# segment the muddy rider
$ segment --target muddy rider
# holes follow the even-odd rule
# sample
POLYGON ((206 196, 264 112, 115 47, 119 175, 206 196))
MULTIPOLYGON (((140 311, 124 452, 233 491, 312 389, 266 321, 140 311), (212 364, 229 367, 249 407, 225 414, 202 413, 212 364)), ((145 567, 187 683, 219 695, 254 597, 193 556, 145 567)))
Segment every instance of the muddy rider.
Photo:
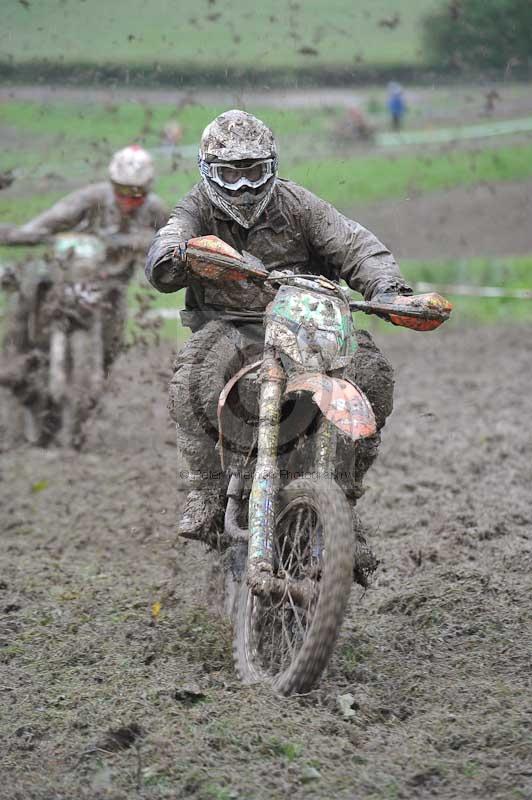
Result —
MULTIPOLYGON (((264 310, 264 300, 253 295, 239 297, 229 285, 224 292, 189 278, 180 259, 180 245, 192 237, 214 234, 239 251, 246 251, 261 260, 269 271, 289 268, 299 273, 322 274, 334 280, 343 279, 367 299, 411 293, 390 251, 371 233, 304 188, 277 175, 277 149, 273 133, 262 121, 243 111, 233 109, 217 117, 203 132, 199 153, 200 181, 176 206, 167 224, 159 231, 149 251, 145 274, 160 292, 174 292, 186 287, 183 321, 194 332, 175 360, 175 371, 170 387, 169 408, 176 423, 178 448, 189 466, 189 494, 178 528, 180 535, 209 541, 212 529, 221 520, 222 496, 216 476, 220 469, 212 435, 201 427, 200 417, 214 419, 218 396, 226 380, 261 349, 262 326, 257 323, 257 314, 264 310), (203 381, 198 384, 197 373, 203 373, 203 381)), ((393 370, 365 330, 357 332, 358 348, 346 373, 354 376, 372 403, 380 431, 393 407, 393 370)), ((362 494, 362 477, 375 458, 380 438, 378 433, 374 438, 358 442, 355 472, 348 469, 352 451, 340 447, 339 458, 346 468, 343 486, 353 503, 362 494)))
MULTIPOLYGON (((127 309, 126 287, 133 273, 135 262, 144 258, 155 231, 168 219, 168 211, 160 198, 150 191, 154 176, 153 160, 149 153, 136 144, 116 152, 109 165, 109 180, 91 184, 73 192, 57 202, 49 209, 20 227, 4 228, 0 233, 0 243, 13 245, 36 244, 44 242, 52 235, 66 231, 75 231, 98 235, 107 246, 109 257, 104 273, 98 265, 98 278, 108 279, 110 287, 104 314, 104 333, 106 369, 110 365, 121 345, 127 309)), ((18 310, 14 324, 25 326, 25 315, 18 310)), ((14 330, 7 334, 20 342, 25 338, 22 332, 14 330)))

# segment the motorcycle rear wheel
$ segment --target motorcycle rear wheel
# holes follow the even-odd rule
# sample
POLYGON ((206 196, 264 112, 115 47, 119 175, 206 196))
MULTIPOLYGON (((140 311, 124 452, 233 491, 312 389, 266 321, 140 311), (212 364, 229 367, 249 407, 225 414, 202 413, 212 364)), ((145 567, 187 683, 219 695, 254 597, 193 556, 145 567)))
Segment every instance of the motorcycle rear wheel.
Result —
POLYGON ((300 478, 292 482, 282 491, 273 546, 273 575, 285 579, 287 587, 283 598, 254 595, 245 582, 242 583, 235 621, 234 654, 235 666, 244 683, 268 683, 281 695, 307 692, 313 687, 327 665, 343 620, 352 584, 353 550, 352 518, 350 506, 341 488, 332 480, 300 478))

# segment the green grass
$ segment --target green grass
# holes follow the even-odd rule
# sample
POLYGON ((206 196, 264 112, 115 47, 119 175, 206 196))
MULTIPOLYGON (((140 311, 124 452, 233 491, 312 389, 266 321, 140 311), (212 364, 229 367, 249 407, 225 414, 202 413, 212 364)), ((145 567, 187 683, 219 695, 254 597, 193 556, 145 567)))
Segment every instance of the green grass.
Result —
POLYGON ((532 177, 532 145, 499 147, 485 150, 458 151, 446 153, 428 153, 422 156, 406 155, 385 158, 378 156, 341 159, 333 158, 294 164, 286 171, 289 177, 341 208, 347 208, 355 202, 368 202, 390 198, 407 198, 415 193, 427 192, 490 181, 498 182, 532 177))
MULTIPOLYGON (((403 273, 410 283, 421 282, 431 282, 437 284, 461 284, 477 286, 497 286, 509 289, 514 288, 532 289, 532 256, 526 257, 487 259, 480 258, 457 261, 424 262, 416 261, 403 261, 402 266, 403 273)), ((450 294, 446 294, 453 305, 452 317, 446 326, 460 327, 465 324, 524 323, 532 324, 532 300, 505 298, 486 298, 466 297, 450 294)))
MULTIPOLYGON (((136 102, 118 104, 88 105, 62 102, 54 103, 42 103, 22 101, 11 101, 2 105, 0 123, 15 127, 19 130, 45 136, 62 137, 68 130, 68 141, 77 140, 109 145, 115 147, 130 139, 141 139, 148 145, 158 143, 160 131, 167 120, 178 117, 184 132, 183 144, 197 145, 203 128, 217 115, 226 110, 225 106, 187 104, 177 110, 168 104, 154 104, 146 105, 136 102)), ((281 110, 254 106, 249 110, 267 121, 274 131, 282 136, 301 133, 302 128, 308 133, 320 132, 331 116, 329 111, 312 109, 293 109, 281 110)))
MULTIPOLYGON (((204 126, 221 111, 221 107, 189 105, 177 112, 167 106, 143 106, 133 103, 111 106, 88 106, 60 103, 42 105, 28 102, 4 103, 1 110, 0 131, 15 131, 21 144, 13 143, 0 154, 0 169, 13 168, 17 170, 17 191, 0 194, 0 219, 20 222, 48 206, 50 202, 75 186, 104 176, 110 154, 118 147, 132 141, 139 141, 156 151, 158 176, 155 188, 171 205, 196 182, 195 149, 204 126), (184 128, 183 150, 174 158, 156 150, 165 121, 177 115, 184 128), (34 181, 40 181, 37 194, 34 181)), ((272 126, 280 142, 281 174, 300 183, 344 210, 355 204, 391 198, 408 198, 413 194, 490 181, 497 182, 532 177, 532 144, 501 145, 482 149, 423 151, 421 156, 407 152, 384 156, 374 152, 370 155, 328 156, 335 147, 331 132, 340 111, 293 110, 279 111, 250 107, 272 126)))
MULTIPOLYGON (((47 207, 49 203, 74 186, 104 176, 110 153, 131 141, 139 141, 156 151, 158 177, 155 188, 171 205, 196 182, 195 150, 204 126, 221 111, 221 107, 189 105, 178 111, 164 105, 144 106, 136 103, 83 107, 78 104, 54 103, 8 102, 1 109, 0 130, 15 131, 20 143, 14 142, 0 154, 0 169, 13 168, 17 170, 18 195, 2 193, 0 197, 0 219, 19 222, 47 207), (177 115, 184 129, 183 148, 174 159, 156 150, 165 121, 177 115), (46 179, 45 190, 40 184, 36 195, 34 183, 46 179), (25 181, 30 181, 25 199, 25 181)), ((374 152, 370 155, 328 156, 335 147, 332 130, 341 110, 275 110, 251 106, 251 110, 272 125, 280 143, 281 174, 300 183, 344 210, 355 204, 391 198, 407 198, 413 194, 490 181, 497 182, 532 177, 532 144, 506 145, 480 149, 424 151, 419 156, 410 151, 384 156, 374 152)))
POLYGON ((21 64, 38 58, 69 64, 83 62, 97 66, 103 63, 127 64, 196 65, 207 71, 212 67, 236 66, 262 68, 312 65, 335 66, 370 64, 412 64, 420 61, 419 22, 421 16, 435 6, 437 0, 367 0, 363 3, 354 3, 350 0, 304 0, 270 0, 262 5, 240 0, 218 0, 214 3, 191 0, 126 0, 116 0, 112 4, 101 0, 48 0, 27 6, 14 1, 2 4, 0 15, 0 49, 6 58, 21 64), (400 23, 392 30, 379 24, 381 19, 391 17, 400 10, 400 23), (300 51, 310 47, 317 53, 304 55, 300 51))
MULTIPOLYGON (((7 102, 0 107, 0 141, 6 138, 7 144, 0 155, 0 169, 16 167, 17 177, 13 188, 0 193, 0 221, 24 222, 46 208, 75 186, 104 177, 109 156, 117 147, 136 139, 153 148, 160 142, 160 130, 167 119, 177 115, 184 127, 184 154, 176 160, 158 153, 156 188, 170 206, 198 180, 193 154, 203 126, 223 109, 213 106, 187 105, 178 112, 167 105, 145 107, 137 103, 83 107, 78 104, 54 103, 7 102)), ((417 157, 410 152, 384 156, 376 154, 323 158, 332 151, 331 128, 341 111, 292 110, 282 111, 253 107, 252 111, 272 125, 281 143, 281 174, 297 181, 344 210, 361 203, 390 198, 408 198, 414 194, 487 181, 498 182, 532 177, 532 145, 523 144, 478 150, 431 151, 417 157), (317 153, 316 158, 310 159, 309 152, 317 153)), ((403 271, 410 280, 531 287, 532 260, 524 258, 454 262, 404 262, 403 271)), ((530 321, 532 304, 525 300, 454 298, 456 304, 451 325, 465 322, 530 321)), ((174 308, 183 301, 180 295, 154 294, 154 305, 161 308, 174 308)), ((0 248, 0 264, 25 257, 26 248, 0 248)), ((186 334, 175 321, 165 321, 162 330, 164 336, 181 340, 186 334)), ((380 323, 365 317, 362 324, 380 323)))
POLYGON ((424 261, 412 260, 402 262, 402 269, 408 279, 412 281, 422 281, 446 284, 467 284, 475 286, 499 286, 507 288, 522 288, 532 290, 532 256, 528 257, 498 258, 477 258, 445 261, 445 260, 428 262, 424 261))
MULTIPOLYGON (((496 286, 509 289, 518 288, 532 290, 532 256, 526 257, 498 258, 494 259, 479 258, 451 261, 429 261, 405 260, 401 262, 401 269, 404 276, 415 289, 416 282, 448 285, 496 286)), ((449 321, 445 324, 445 328, 497 324, 511 325, 516 324, 532 324, 532 300, 507 298, 466 297, 444 291, 445 296, 452 302, 453 310, 449 321)), ((403 336, 409 333, 378 318, 356 314, 356 326, 383 333, 398 333, 403 336)))
MULTIPOLYGON (((359 157, 342 160, 335 158, 313 162, 307 161, 281 167, 281 175, 296 181, 342 210, 348 209, 355 203, 363 203, 394 198, 407 199, 415 194, 486 182, 498 182, 532 178, 532 145, 500 147, 486 150, 459 152, 420 157, 409 155, 394 157, 359 157)), ((25 198, 0 197, 0 219, 21 222, 44 209, 55 199, 60 197, 61 193, 56 192, 25 198)), ((169 204, 174 204, 198 179, 197 169, 189 166, 158 178, 155 188, 169 204)))
MULTIPOLYGON (((8 221, 17 224, 21 224, 27 221, 49 207, 63 196, 64 192, 56 191, 15 198, 4 198, 0 196, 0 219, 3 223, 8 221)), ((11 258, 15 252, 24 252, 18 248, 8 248, 0 247, 0 260, 3 256, 11 258)))
MULTIPOLYGON (((155 188, 169 203, 173 203, 197 181, 198 175, 195 161, 198 143, 203 129, 224 108, 215 106, 188 105, 178 111, 168 105, 143 106, 137 103, 85 106, 79 104, 57 103, 7 102, 0 109, 0 140, 7 143, 0 153, 0 169, 15 169, 17 177, 16 185, 18 192, 0 193, 0 219, 19 222, 28 217, 21 195, 31 195, 31 214, 46 208, 51 195, 43 196, 42 182, 46 180, 46 186, 63 186, 63 193, 77 185, 105 176, 108 160, 116 149, 134 141, 139 142, 154 151, 159 177, 155 188), (174 157, 157 151, 165 121, 177 117, 184 129, 182 147, 174 157)), ((282 111, 253 107, 253 112, 266 120, 275 130, 286 165, 290 164, 300 151, 324 153, 330 151, 330 129, 340 110, 329 111, 297 110, 282 111)))

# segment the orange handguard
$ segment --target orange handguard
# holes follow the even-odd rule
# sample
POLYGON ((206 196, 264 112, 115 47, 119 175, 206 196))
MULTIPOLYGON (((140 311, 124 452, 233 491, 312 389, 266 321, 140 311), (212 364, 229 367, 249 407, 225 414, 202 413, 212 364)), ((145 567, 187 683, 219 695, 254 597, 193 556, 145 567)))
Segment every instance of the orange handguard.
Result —
POLYGON ((241 281, 248 278, 264 279, 268 274, 266 269, 249 263, 244 256, 224 241, 213 235, 209 235, 190 239, 186 243, 185 259, 187 265, 194 274, 201 278, 213 281, 241 281))
POLYGON ((419 315, 409 316, 399 313, 389 313, 390 321, 396 325, 419 331, 429 331, 437 328, 448 319, 452 310, 452 305, 446 298, 434 292, 425 294, 408 296, 399 296, 394 299, 393 306, 398 312, 405 311, 419 311, 419 315))

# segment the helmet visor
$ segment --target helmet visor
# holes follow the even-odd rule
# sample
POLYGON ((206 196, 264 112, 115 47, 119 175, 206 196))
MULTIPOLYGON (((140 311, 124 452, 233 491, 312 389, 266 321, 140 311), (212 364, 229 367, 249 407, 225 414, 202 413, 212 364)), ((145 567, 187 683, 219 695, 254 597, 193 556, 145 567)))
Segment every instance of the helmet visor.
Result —
POLYGON ((263 159, 265 160, 255 161, 248 165, 242 165, 235 162, 221 162, 207 163, 203 161, 200 167, 202 173, 223 188, 234 191, 243 187, 256 188, 261 186, 267 182, 275 173, 275 166, 274 159, 263 159))

